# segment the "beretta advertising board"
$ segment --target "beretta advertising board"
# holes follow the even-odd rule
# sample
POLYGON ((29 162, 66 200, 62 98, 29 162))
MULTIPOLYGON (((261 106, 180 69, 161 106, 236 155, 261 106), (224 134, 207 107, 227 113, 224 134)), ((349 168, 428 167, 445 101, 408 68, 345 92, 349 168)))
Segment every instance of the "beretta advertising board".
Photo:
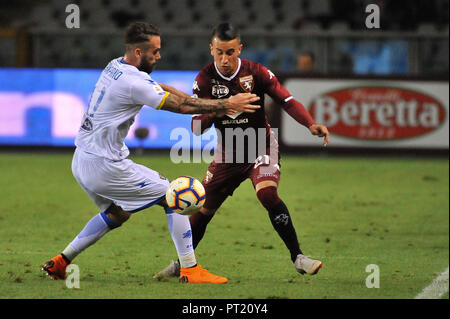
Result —
MULTIPOLYGON (((294 97, 303 103, 308 109, 316 122, 326 125, 331 133, 330 147, 398 148, 449 149, 449 125, 448 121, 449 107, 449 89, 448 82, 415 81, 357 80, 292 79, 287 79, 284 84, 294 97)), ((286 113, 282 111, 281 122, 281 132, 282 142, 288 146, 315 146, 320 147, 321 143, 286 113)))

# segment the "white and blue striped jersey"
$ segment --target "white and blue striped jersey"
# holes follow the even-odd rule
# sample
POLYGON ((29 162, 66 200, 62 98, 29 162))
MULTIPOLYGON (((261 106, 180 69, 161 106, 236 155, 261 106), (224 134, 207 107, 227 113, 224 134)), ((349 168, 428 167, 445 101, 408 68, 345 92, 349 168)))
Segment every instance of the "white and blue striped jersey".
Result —
POLYGON ((128 64, 121 58, 116 58, 110 62, 102 72, 97 82, 77 136, 75 140, 75 145, 85 152, 116 161, 124 159, 129 155, 129 150, 124 141, 137 114, 144 105, 157 109, 162 107, 168 94, 147 73, 140 71, 134 66, 128 64))

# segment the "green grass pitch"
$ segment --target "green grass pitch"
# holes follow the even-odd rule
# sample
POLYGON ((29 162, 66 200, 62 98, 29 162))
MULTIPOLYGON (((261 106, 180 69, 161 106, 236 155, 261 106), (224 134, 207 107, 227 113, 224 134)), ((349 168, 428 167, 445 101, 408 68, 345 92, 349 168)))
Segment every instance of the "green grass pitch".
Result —
MULTIPOLYGON (((211 271, 229 278, 229 283, 222 285, 181 285, 176 278, 158 281, 151 277, 177 256, 168 231, 164 211, 159 207, 153 207, 135 214, 126 224, 108 234, 74 260, 80 270, 80 289, 68 289, 64 281, 51 281, 40 269, 43 263, 60 252, 71 241, 98 210, 76 182, 71 173, 71 154, 51 153, 4 153, 0 154, 0 298, 140 298, 161 299, 232 298, 236 299, 267 298, 312 299, 357 298, 371 299, 388 298, 413 298, 449 265, 449 159, 387 158, 351 158, 283 156, 279 194, 288 206, 304 253, 323 262, 324 266, 317 276, 301 276, 294 269, 287 250, 271 225, 266 212, 258 201, 248 180, 228 199, 212 221, 196 252, 199 263, 211 271), (380 272, 379 288, 366 288, 366 266, 376 264, 380 272)), ((186 174, 202 179, 208 164, 173 164, 167 155, 130 157, 160 172, 171 179, 186 174)))

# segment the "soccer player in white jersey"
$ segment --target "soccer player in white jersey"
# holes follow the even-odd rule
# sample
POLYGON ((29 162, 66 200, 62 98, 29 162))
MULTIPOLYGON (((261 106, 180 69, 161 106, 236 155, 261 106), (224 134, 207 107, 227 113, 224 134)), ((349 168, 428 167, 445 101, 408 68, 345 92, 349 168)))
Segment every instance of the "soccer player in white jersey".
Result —
POLYGON ((78 183, 97 205, 101 212, 94 216, 74 239, 60 254, 46 262, 42 269, 53 279, 65 279, 67 267, 75 257, 111 230, 120 226, 134 213, 154 205, 161 205, 165 210, 170 233, 176 247, 181 265, 180 282, 201 283, 225 283, 228 279, 210 273, 197 264, 192 243, 191 229, 188 217, 173 212, 169 209, 165 200, 165 192, 170 182, 156 171, 127 159, 129 151, 124 141, 136 115, 144 105, 158 109, 187 114, 212 113, 221 110, 230 114, 237 112, 254 112, 259 106, 250 104, 260 99, 255 94, 240 94, 228 99, 212 100, 193 98, 169 86, 155 82, 149 75, 160 58, 161 41, 159 28, 148 23, 136 22, 127 28, 125 36, 125 55, 111 61, 103 71, 96 85, 86 113, 75 141, 76 147, 72 163, 72 172, 78 183))

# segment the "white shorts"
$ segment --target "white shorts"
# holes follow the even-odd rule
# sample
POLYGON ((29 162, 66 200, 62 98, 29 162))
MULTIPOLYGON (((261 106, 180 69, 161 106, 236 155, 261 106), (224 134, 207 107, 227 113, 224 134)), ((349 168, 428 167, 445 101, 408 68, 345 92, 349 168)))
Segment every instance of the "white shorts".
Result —
POLYGON ((120 161, 114 161, 91 154, 85 152, 77 148, 74 154, 72 164, 72 171, 75 178, 82 188, 91 198, 100 209, 104 211, 113 203, 126 211, 133 213, 151 206, 159 202, 164 199, 166 191, 170 182, 166 178, 155 171, 136 163, 129 159, 125 159, 120 161))

